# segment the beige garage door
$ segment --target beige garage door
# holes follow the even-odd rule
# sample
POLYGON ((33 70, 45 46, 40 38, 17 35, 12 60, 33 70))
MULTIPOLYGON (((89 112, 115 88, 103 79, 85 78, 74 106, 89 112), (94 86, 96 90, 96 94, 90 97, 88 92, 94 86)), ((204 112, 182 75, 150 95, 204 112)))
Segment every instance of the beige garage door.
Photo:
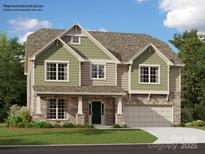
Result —
POLYGON ((172 126, 172 106, 124 106, 125 120, 126 124, 130 127, 165 127, 172 126))

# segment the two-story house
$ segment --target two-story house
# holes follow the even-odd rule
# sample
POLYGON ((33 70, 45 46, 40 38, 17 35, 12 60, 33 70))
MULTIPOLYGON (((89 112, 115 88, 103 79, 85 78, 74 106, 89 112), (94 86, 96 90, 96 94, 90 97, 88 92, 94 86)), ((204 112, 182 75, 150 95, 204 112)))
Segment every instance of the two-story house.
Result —
POLYGON ((111 125, 115 123, 122 125, 126 123, 129 127, 154 126, 169 126, 180 123, 181 113, 180 107, 181 77, 181 69, 184 65, 171 50, 167 44, 155 38, 148 35, 127 33, 107 32, 87 31, 78 24, 77 24, 65 30, 57 29, 41 29, 28 36, 26 43, 26 56, 25 73, 27 76, 27 105, 31 110, 34 119, 39 120, 45 120, 51 122, 62 122, 69 121, 76 124, 92 124, 111 125))

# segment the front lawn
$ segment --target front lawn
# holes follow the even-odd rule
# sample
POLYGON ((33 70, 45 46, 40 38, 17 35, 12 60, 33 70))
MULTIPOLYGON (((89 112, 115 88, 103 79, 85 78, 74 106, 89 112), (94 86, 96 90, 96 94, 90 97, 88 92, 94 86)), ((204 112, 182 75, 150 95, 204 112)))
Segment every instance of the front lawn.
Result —
POLYGON ((148 133, 141 130, 106 130, 79 128, 52 128, 48 129, 38 128, 7 128, 1 124, 0 129, 0 145, 26 145, 55 144, 95 144, 128 143, 153 143, 157 138, 154 136, 148 133))

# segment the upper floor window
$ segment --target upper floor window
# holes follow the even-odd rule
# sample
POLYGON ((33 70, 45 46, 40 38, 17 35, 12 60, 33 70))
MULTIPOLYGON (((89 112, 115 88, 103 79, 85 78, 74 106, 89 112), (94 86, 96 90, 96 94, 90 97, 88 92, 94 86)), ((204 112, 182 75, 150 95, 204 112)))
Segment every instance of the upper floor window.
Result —
POLYGON ((105 65, 99 64, 92 64, 91 67, 91 78, 94 79, 105 79, 105 65))
POLYGON ((67 118, 66 106, 66 102, 65 99, 49 99, 47 100, 48 106, 48 110, 47 115, 48 119, 62 120, 67 118))
POLYGON ((45 79, 48 81, 67 81, 69 80, 68 67, 69 63, 67 62, 60 62, 50 61, 46 61, 45 66, 46 64, 46 74, 45 72, 46 76, 45 79))
POLYGON ((80 44, 81 42, 81 37, 79 36, 71 36, 71 44, 80 44))
POLYGON ((139 73, 140 80, 139 78, 140 83, 156 84, 159 84, 160 82, 160 67, 158 65, 148 66, 144 65, 140 65, 140 71, 139 69, 140 75, 139 73))

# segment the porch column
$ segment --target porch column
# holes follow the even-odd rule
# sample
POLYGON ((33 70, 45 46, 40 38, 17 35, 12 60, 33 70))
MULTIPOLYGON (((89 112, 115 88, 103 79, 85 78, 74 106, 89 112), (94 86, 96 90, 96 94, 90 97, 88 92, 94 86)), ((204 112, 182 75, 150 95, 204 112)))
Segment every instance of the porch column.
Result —
POLYGON ((119 96, 118 100, 117 104, 118 102, 117 107, 117 113, 118 115, 122 115, 123 114, 122 109, 122 97, 120 97, 119 96))
POLYGON ((82 100, 82 96, 78 96, 78 108, 76 116, 76 125, 84 125, 84 118, 83 109, 82 100))
POLYGON ((78 110, 77 114, 83 114, 82 101, 82 97, 80 95, 78 98, 78 110))
POLYGON ((117 113, 115 115, 115 123, 121 126, 124 126, 125 124, 124 119, 124 115, 122 109, 123 104, 122 103, 122 97, 118 97, 117 100, 117 113))

